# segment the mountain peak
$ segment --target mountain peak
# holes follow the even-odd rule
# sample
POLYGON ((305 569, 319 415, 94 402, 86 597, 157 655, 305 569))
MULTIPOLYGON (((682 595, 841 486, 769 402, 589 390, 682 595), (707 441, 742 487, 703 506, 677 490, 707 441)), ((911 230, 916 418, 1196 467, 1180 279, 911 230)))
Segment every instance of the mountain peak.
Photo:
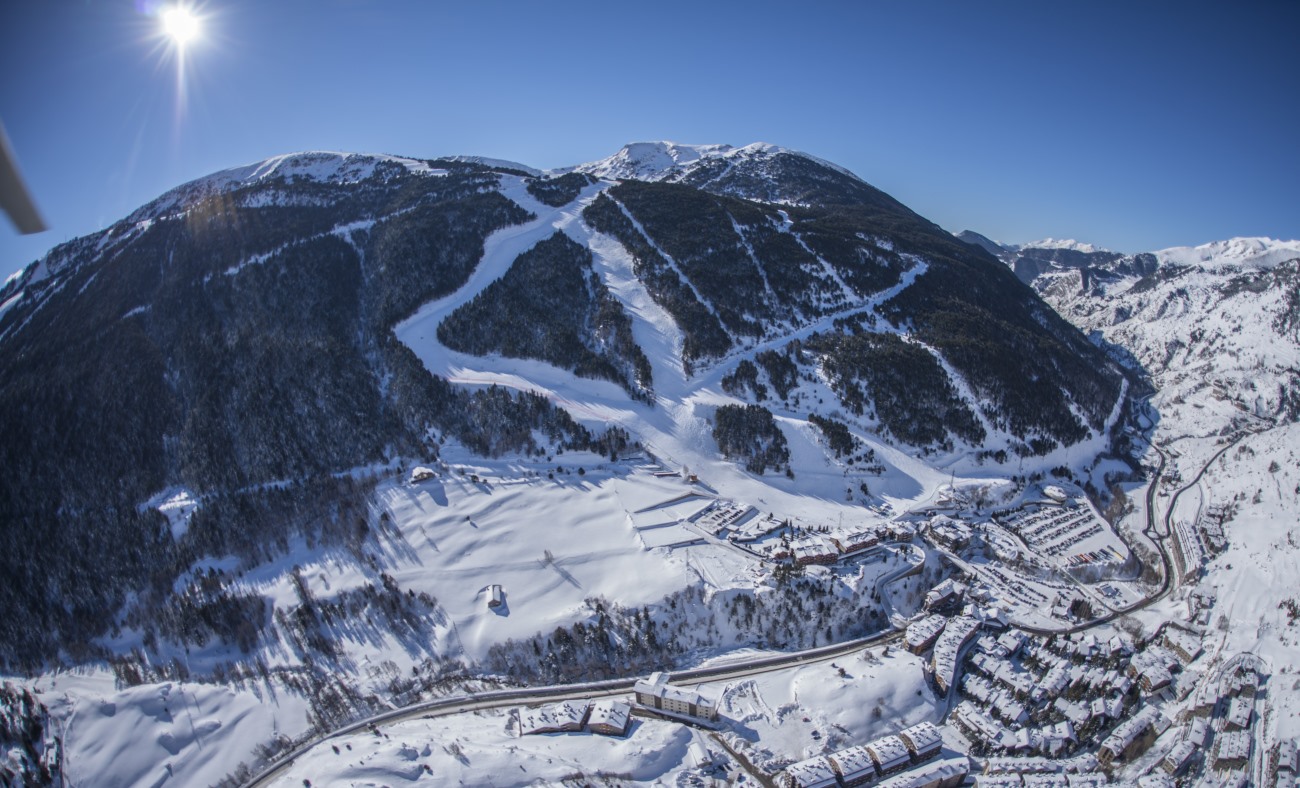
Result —
POLYGON ((691 145, 665 141, 629 143, 611 156, 600 160, 579 165, 573 169, 603 178, 620 179, 657 179, 673 169, 705 159, 723 155, 734 150, 733 146, 721 144, 691 145))

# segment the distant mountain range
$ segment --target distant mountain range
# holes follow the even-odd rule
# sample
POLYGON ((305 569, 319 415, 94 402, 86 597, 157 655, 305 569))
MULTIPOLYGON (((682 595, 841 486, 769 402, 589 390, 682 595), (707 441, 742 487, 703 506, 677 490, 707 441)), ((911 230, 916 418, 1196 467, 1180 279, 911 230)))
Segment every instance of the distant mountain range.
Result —
POLYGON ((1158 390, 1159 410, 1179 423, 1200 423, 1205 427, 1228 429, 1246 415, 1294 422, 1300 415, 1300 264, 1300 242, 1258 238, 1237 238, 1191 247, 1178 247, 1138 254, 1123 254, 1065 241, 1017 246, 1001 245, 969 230, 956 237, 998 256, 1066 318, 1115 349, 1131 354, 1126 364, 1150 377, 1158 390), (1200 414, 1181 413, 1195 407, 1200 414), (1207 386, 1215 396, 1203 396, 1207 386))

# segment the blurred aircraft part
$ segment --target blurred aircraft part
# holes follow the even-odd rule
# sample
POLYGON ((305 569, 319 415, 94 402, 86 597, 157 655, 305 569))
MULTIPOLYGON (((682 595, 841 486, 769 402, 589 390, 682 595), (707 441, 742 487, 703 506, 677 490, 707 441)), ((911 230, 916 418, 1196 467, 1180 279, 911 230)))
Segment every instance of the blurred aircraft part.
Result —
POLYGON ((47 227, 40 215, 22 179, 18 166, 2 124, 0 124, 0 206, 8 215, 21 234, 31 234, 45 231, 47 227))

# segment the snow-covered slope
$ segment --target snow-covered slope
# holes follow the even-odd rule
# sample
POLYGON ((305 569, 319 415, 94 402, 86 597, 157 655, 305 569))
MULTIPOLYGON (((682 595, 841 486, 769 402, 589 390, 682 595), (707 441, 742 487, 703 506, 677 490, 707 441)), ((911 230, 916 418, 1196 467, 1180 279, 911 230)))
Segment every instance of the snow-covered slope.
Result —
POLYGON ((1248 237, 1213 242, 1194 247, 1177 247, 1161 250, 1154 253, 1160 262, 1167 265, 1199 267, 1219 271, 1258 269, 1270 269, 1281 263, 1300 258, 1300 239, 1290 241, 1259 237, 1248 237))
POLYGON ((630 143, 611 156, 600 160, 579 165, 571 169, 591 174, 602 179, 624 179, 659 180, 670 176, 672 170, 682 168, 706 158, 719 157, 733 153, 738 149, 726 144, 692 145, 664 141, 630 143))
MULTIPOLYGON (((154 779, 159 765, 208 783, 280 733, 327 730, 390 705, 504 681, 550 681, 692 663, 742 646, 793 648, 866 634, 888 625, 882 587, 908 577, 904 600, 920 605, 921 548, 889 545, 841 573, 811 573, 795 593, 779 593, 770 557, 791 535, 828 539, 881 525, 897 512, 966 497, 987 503, 1009 499, 1047 472, 1100 483, 1120 458, 1091 476, 1124 418, 1129 384, 1106 357, 986 254, 975 252, 852 174, 808 155, 761 143, 740 147, 640 143, 597 163, 550 173, 476 156, 431 160, 318 152, 294 154, 215 174, 173 190, 102 233, 63 246, 0 290, 0 460, 22 495, 0 496, 0 646, 10 663, 40 667, 56 654, 86 667, 88 685, 34 683, 69 737, 68 773, 93 774, 130 730, 148 742, 146 755, 114 772, 123 783, 154 779), (182 689, 192 679, 283 698, 278 712, 246 714, 249 701, 182 689), (752 528, 748 544, 728 540, 722 526, 752 528), (170 700, 184 700, 194 723, 187 729, 170 700)), ((907 718, 906 696, 885 703, 907 718)))
POLYGON ((1300 410, 1296 393, 1300 378, 1300 243, 1253 239, 1234 239, 1198 247, 1169 249, 1154 253, 1160 267, 1145 276, 1127 272, 1128 259, 1091 270, 1060 269, 1041 274, 1034 281, 1035 288, 1069 321, 1130 353, 1158 390, 1154 403, 1164 419, 1201 433, 1225 428, 1247 417, 1294 419, 1300 410))
POLYGON ((860 180, 855 174, 830 162, 803 152, 763 142, 757 142, 738 147, 724 144, 692 145, 664 141, 630 143, 610 157, 569 168, 563 168, 555 172, 575 170, 608 180, 629 179, 678 182, 691 180, 693 175, 711 166, 720 165, 728 168, 761 166, 766 161, 778 156, 797 157, 856 180, 860 180))

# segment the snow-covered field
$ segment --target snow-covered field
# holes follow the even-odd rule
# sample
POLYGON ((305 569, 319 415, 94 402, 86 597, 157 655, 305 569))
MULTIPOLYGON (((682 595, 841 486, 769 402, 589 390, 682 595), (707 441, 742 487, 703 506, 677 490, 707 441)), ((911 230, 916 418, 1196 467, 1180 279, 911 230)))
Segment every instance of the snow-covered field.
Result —
POLYGON ((101 670, 47 675, 31 684, 55 719, 63 743, 66 785, 124 786, 211 785, 235 770, 239 763, 253 761, 255 749, 282 736, 294 738, 307 729, 306 701, 272 682, 251 682, 240 688, 182 681, 125 688, 116 686, 111 674, 101 670))
POLYGON ((517 786, 556 783, 567 778, 612 776, 622 784, 691 785, 693 780, 737 774, 740 765, 728 755, 718 736, 756 765, 773 772, 790 763, 895 732, 918 721, 934 719, 938 707, 923 677, 920 659, 902 650, 874 648, 835 660, 826 660, 738 681, 689 685, 719 700, 719 711, 727 720, 718 734, 674 722, 636 717, 626 738, 613 738, 585 732, 519 736, 513 709, 469 712, 448 717, 404 721, 324 742, 275 779, 274 786, 327 785, 398 784, 422 779, 441 785, 517 786), (700 750, 708 751, 707 766, 701 767, 700 750))

